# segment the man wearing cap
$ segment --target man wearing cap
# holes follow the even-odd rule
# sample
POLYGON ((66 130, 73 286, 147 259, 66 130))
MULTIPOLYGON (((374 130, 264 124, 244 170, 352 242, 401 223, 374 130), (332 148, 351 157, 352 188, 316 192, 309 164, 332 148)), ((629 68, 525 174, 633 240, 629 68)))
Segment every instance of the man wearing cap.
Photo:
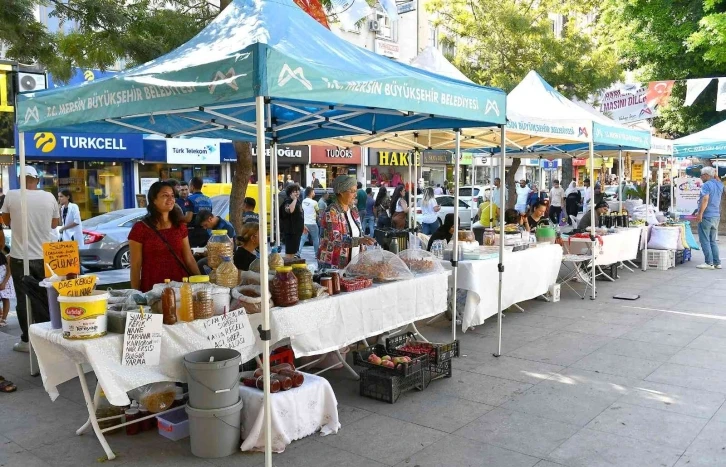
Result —
POLYGON ((22 280, 24 274, 23 259, 29 260, 29 272, 31 276, 38 280, 44 279, 43 250, 43 243, 54 241, 54 230, 59 224, 59 213, 58 204, 54 196, 50 193, 39 189, 39 176, 37 170, 30 166, 25 166, 27 195, 26 196, 27 206, 32 208, 26 210, 28 222, 28 232, 24 232, 24 225, 22 221, 21 198, 21 190, 17 189, 8 191, 2 209, 2 216, 4 224, 10 227, 12 235, 12 243, 9 260, 17 301, 16 310, 22 333, 20 342, 14 345, 13 350, 21 352, 28 352, 28 326, 26 302, 26 292, 22 280), (24 257, 24 249, 27 237, 28 258, 24 257))

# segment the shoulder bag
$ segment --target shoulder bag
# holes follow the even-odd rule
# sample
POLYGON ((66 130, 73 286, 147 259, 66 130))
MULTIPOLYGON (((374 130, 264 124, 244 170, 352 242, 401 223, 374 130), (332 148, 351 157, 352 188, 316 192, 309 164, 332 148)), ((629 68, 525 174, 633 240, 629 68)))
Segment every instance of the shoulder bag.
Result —
POLYGON ((165 245, 176 261, 183 269, 187 274, 189 276, 193 275, 192 274, 187 267, 183 261, 181 260, 167 240, 162 236, 156 228, 152 226, 146 221, 142 221, 145 225, 151 229, 165 245))

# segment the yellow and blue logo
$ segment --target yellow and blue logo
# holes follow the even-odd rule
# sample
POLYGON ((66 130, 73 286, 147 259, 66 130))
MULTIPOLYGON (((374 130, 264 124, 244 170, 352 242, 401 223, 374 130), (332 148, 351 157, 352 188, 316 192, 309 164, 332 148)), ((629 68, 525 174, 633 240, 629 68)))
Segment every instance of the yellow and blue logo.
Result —
POLYGON ((35 134, 34 138, 36 150, 37 149, 44 153, 48 153, 54 150, 56 146, 57 142, 55 135, 51 133, 47 132, 41 132, 35 134))
POLYGON ((87 70, 83 73, 84 79, 84 81, 88 82, 89 81, 93 81, 95 78, 94 74, 92 70, 87 70))

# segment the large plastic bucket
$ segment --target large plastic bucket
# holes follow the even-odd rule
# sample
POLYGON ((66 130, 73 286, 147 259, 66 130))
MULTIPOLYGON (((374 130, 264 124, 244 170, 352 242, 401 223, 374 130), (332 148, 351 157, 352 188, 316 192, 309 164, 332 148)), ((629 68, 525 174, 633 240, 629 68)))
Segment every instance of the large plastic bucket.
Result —
POLYGON ((89 339, 104 336, 107 331, 107 318, 106 314, 107 308, 108 293, 103 291, 94 291, 90 296, 74 297, 70 297, 58 296, 62 321, 63 337, 67 339, 89 339))
POLYGON ((231 349, 219 348, 196 351, 184 356, 184 364, 189 390, 189 405, 195 409, 219 409, 229 407, 239 402, 239 366, 241 362, 241 355, 238 351, 231 349))
POLYGON ((62 321, 59 302, 58 301, 58 293, 51 282, 42 281, 38 284, 46 288, 48 301, 50 320, 52 329, 62 329, 62 321))
POLYGON ((186 410, 189 417, 189 429, 192 455, 202 458, 219 458, 231 455, 240 450, 241 442, 241 410, 244 401, 240 400, 230 407, 208 410, 197 409, 187 405, 186 410))

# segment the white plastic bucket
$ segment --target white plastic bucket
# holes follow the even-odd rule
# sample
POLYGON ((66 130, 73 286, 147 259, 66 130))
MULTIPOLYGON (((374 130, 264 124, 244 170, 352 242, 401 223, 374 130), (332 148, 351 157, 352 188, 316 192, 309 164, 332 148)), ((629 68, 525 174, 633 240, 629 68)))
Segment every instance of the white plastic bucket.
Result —
POLYGON ((189 405, 196 409, 219 409, 232 406, 239 401, 239 366, 241 362, 241 354, 234 349, 218 348, 195 351, 185 355, 183 361, 189 387, 189 405))
POLYGON ((107 309, 108 293, 103 291, 95 291, 89 296, 75 297, 59 296, 58 300, 60 307, 62 321, 63 337, 67 339, 90 339, 100 337, 106 334, 107 330, 107 318, 106 313, 107 309))
POLYGON ((235 404, 226 408, 207 410, 191 408, 188 404, 185 409, 189 417, 189 429, 192 455, 202 458, 219 458, 229 456, 240 450, 241 444, 241 410, 244 402, 240 400, 235 404))

